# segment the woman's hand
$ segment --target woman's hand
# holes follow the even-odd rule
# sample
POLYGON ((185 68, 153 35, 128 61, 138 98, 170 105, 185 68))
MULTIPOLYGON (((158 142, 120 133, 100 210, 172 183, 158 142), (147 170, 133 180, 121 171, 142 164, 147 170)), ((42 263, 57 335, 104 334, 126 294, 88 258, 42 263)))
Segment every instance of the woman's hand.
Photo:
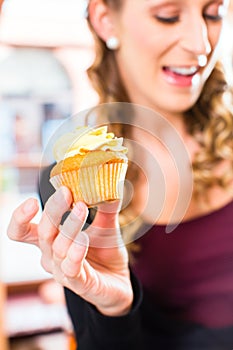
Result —
POLYGON ((106 315, 114 316, 126 314, 132 305, 133 295, 129 274, 127 251, 122 241, 118 221, 119 201, 107 202, 100 205, 94 220, 86 231, 81 231, 89 211, 84 202, 78 202, 64 222, 62 226, 60 224, 63 216, 70 208, 72 201, 71 193, 66 187, 62 187, 51 196, 46 204, 40 221, 38 225, 30 222, 39 209, 36 201, 32 199, 28 200, 14 211, 8 229, 8 235, 11 239, 36 244, 42 252, 42 265, 46 271, 51 273, 57 281, 96 306, 99 311, 106 315))
POLYGON ((34 244, 38 246, 39 242, 38 243, 38 239, 37 224, 31 223, 31 219, 32 220, 39 210, 39 206, 37 200, 33 198, 29 198, 23 203, 14 211, 9 224, 7 231, 8 236, 13 240, 28 243, 34 244))

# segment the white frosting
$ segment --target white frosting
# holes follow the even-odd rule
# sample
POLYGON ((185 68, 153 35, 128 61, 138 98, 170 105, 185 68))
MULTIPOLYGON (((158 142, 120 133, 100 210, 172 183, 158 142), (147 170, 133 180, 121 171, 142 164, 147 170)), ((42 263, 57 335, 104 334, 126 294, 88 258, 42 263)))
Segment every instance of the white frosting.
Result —
POLYGON ((66 158, 74 156, 78 154, 82 155, 87 152, 97 150, 108 151, 113 151, 125 153, 127 152, 127 148, 123 146, 123 137, 119 138, 115 137, 114 133, 107 133, 107 126, 103 126, 98 128, 94 129, 90 127, 81 127, 77 128, 72 132, 66 133, 55 142, 53 150, 55 160, 58 162, 66 158))

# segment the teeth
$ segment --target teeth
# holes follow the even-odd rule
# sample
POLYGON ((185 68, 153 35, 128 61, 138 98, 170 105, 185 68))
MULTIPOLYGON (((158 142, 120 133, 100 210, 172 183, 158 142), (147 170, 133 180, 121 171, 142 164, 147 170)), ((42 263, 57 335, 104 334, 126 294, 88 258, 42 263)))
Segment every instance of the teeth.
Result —
POLYGON ((177 74, 184 75, 184 76, 187 75, 192 75, 197 72, 197 69, 199 69, 195 66, 193 66, 188 68, 186 67, 169 67, 169 69, 173 72, 177 74))

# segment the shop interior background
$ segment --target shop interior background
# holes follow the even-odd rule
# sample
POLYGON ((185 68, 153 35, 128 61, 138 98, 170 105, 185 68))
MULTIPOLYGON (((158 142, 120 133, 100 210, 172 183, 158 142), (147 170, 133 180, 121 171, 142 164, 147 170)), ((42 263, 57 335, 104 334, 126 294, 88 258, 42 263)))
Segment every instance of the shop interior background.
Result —
MULTIPOLYGON (((86 22, 85 15, 86 0, 0 0, 0 165, 0 350, 33 350, 76 349, 69 318, 64 303, 63 291, 40 266, 40 254, 36 247, 10 241, 5 233, 11 214, 18 204, 30 196, 37 197, 37 183, 39 171, 43 161, 42 153, 51 135, 57 127, 69 117, 94 105, 97 101, 97 97, 90 85, 85 72, 93 58, 93 41, 86 22)), ((228 79, 233 83, 233 43, 232 38, 233 8, 232 3, 223 54, 226 66, 229 70, 228 79)), ((39 220, 40 212, 35 220, 39 220)))

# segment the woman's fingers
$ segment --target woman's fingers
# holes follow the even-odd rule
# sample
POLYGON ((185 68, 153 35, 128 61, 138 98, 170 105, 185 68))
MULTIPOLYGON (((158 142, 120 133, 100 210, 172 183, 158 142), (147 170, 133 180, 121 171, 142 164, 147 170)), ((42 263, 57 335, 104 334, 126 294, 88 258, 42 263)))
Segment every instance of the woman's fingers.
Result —
POLYGON ((59 231, 59 226, 61 222, 63 216, 65 212, 69 211, 72 201, 72 197, 71 193, 67 187, 61 187, 50 197, 45 206, 38 228, 39 243, 42 254, 41 263, 45 270, 52 273, 52 259, 53 255, 52 250, 52 246, 53 242, 59 231))
POLYGON ((72 197, 69 189, 65 187, 61 187, 51 196, 47 202, 39 224, 39 235, 40 241, 43 246, 44 243, 52 245, 51 244, 54 238, 54 234, 58 233, 58 229, 62 219, 63 214, 68 211, 72 202, 72 197))
POLYGON ((88 250, 89 240, 88 235, 84 232, 80 232, 77 237, 77 240, 74 240, 69 247, 67 254, 65 258, 62 262, 61 265, 61 269, 64 275, 68 278, 72 278, 79 277, 81 273, 85 258, 88 250))
POLYGON ((47 236, 46 231, 53 229, 56 230, 59 226, 61 222, 63 214, 69 210, 72 203, 72 196, 70 190, 66 187, 63 186, 60 188, 50 197, 45 206, 45 208, 40 221, 40 226, 41 236, 42 240, 44 238, 43 233, 45 236, 45 240, 47 236))
POLYGON ((88 214, 88 210, 86 206, 83 202, 77 202, 74 207, 62 226, 60 226, 60 232, 55 239, 52 248, 53 248, 53 252, 58 259, 64 259, 70 246, 73 241, 77 241, 77 243, 83 243, 79 241, 79 234, 86 220, 88 214))
POLYGON ((18 207, 17 207, 13 213, 9 224, 7 230, 7 234, 10 239, 23 242, 36 244, 38 245, 37 225, 31 223, 30 221, 34 218, 37 213, 39 209, 38 201, 33 198, 29 198, 18 207))
POLYGON ((58 280, 62 279, 64 275, 68 278, 73 278, 78 275, 79 275, 82 268, 83 262, 87 252, 89 240, 87 235, 83 232, 81 232, 83 226, 86 220, 88 213, 88 209, 86 205, 82 202, 77 202, 74 207, 62 226, 60 226, 60 232, 56 237, 54 241, 52 246, 53 256, 53 272, 58 280))

